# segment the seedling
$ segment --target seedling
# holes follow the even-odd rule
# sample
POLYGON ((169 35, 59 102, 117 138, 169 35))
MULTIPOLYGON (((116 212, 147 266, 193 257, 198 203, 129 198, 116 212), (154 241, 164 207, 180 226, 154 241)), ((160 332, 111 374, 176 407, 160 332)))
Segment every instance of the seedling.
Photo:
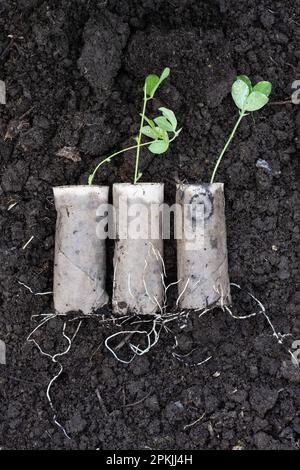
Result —
POLYGON ((164 107, 159 108, 161 115, 153 119, 146 116, 147 103, 153 99, 157 90, 163 81, 170 75, 170 68, 165 68, 160 76, 153 74, 148 75, 145 80, 143 90, 143 104, 139 132, 137 138, 135 136, 136 144, 116 152, 107 157, 98 164, 93 172, 88 179, 88 184, 92 185, 95 176, 97 172, 102 165, 111 161, 111 159, 125 152, 136 149, 136 159, 134 177, 134 185, 138 182, 143 174, 139 171, 140 153, 141 147, 148 147, 153 154, 164 154, 168 149, 170 144, 179 134, 182 129, 177 129, 177 120, 173 111, 164 107), (148 142, 142 142, 142 135, 150 139, 148 142), (146 121, 147 125, 143 125, 146 121))
POLYGON ((234 101, 239 110, 239 117, 217 161, 211 177, 210 183, 213 183, 215 178, 216 173, 224 155, 240 124, 244 116, 245 116, 250 112, 256 111, 262 108, 268 103, 270 94, 272 90, 271 82, 265 81, 258 82, 253 88, 250 79, 245 75, 241 75, 237 77, 232 86, 231 94, 234 101))

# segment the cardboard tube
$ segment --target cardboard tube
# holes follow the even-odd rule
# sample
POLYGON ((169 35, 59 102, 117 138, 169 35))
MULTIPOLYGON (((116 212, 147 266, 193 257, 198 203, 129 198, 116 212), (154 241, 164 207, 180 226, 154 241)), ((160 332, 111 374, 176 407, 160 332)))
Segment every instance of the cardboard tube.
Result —
POLYGON ((56 312, 63 313, 80 310, 85 314, 91 313, 95 309, 99 308, 108 302, 108 296, 105 290, 106 268, 106 258, 105 239, 99 239, 96 232, 97 225, 96 212, 100 204, 107 204, 109 187, 87 186, 65 186, 53 188, 57 216, 55 242, 54 287, 54 307, 56 312))
POLYGON ((113 185, 113 199, 116 219, 116 239, 114 259, 113 311, 118 314, 131 313, 150 314, 158 311, 163 304, 164 292, 162 277, 164 272, 162 259, 163 255, 163 249, 162 228, 160 208, 163 203, 164 193, 164 184, 147 183, 134 185, 125 183, 113 185))
POLYGON ((180 308, 193 309, 203 309, 214 305, 219 306, 231 304, 228 268, 224 192, 222 182, 213 184, 191 185, 177 185, 176 201, 177 205, 176 220, 177 226, 182 227, 182 239, 177 239, 177 260, 179 285, 178 289, 179 297, 178 303, 180 308), (195 237, 196 225, 198 231, 195 237))

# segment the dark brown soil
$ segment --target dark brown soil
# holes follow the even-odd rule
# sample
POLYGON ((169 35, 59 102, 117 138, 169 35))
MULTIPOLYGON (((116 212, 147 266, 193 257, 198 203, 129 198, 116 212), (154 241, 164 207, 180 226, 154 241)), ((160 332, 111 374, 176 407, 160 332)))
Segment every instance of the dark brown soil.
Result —
MULTIPOLYGON (((292 81, 299 79, 300 35, 299 0, 257 0, 253 2, 228 0, 54 0, 50 2, 35 0, 0 0, 0 79, 7 83, 7 106, 0 105, 0 189, 1 258, 0 281, 0 337, 7 345, 7 366, 0 366, 0 448, 25 449, 231 449, 237 446, 247 449, 297 449, 300 441, 300 370, 294 367, 284 346, 279 346, 263 316, 237 321, 218 310, 200 319, 193 318, 181 329, 179 324, 173 327, 179 343, 177 352, 184 354, 195 351, 186 357, 187 365, 172 356, 174 337, 163 334, 159 344, 146 356, 137 359, 129 366, 118 363, 104 347, 103 341, 110 331, 95 320, 85 320, 69 354, 63 358, 64 372, 52 388, 52 396, 58 418, 73 439, 68 440, 53 422, 45 391, 49 380, 59 369, 25 339, 37 323, 30 316, 53 311, 51 295, 34 296, 17 281, 24 282, 36 292, 51 291, 55 216, 51 187, 55 185, 85 183, 88 174, 102 156, 125 145, 137 129, 143 78, 148 72, 160 72, 164 66, 171 66, 171 78, 161 89, 153 107, 164 104, 175 110, 184 131, 166 156, 143 155, 144 181, 165 181, 167 201, 174 201, 176 179, 207 182, 216 159, 238 115, 228 92, 235 73, 248 73, 254 80, 267 79, 275 85, 271 100, 280 101, 290 98, 292 81), (81 161, 74 162, 55 155, 64 146, 75 147, 80 153, 81 161), (213 359, 200 366, 192 366, 209 356, 213 359), (26 250, 21 249, 32 235, 33 239, 26 250), (186 427, 204 414, 204 418, 192 426, 186 427)), ((244 286, 262 301, 277 331, 293 334, 284 341, 287 348, 300 337, 299 284, 299 229, 300 215, 299 180, 300 114, 298 105, 268 105, 263 111, 245 119, 219 172, 219 180, 226 184, 228 243, 231 280, 244 286), (266 159, 272 171, 256 168, 257 159, 266 159)), ((97 182, 105 184, 131 180, 133 173, 133 157, 112 162, 97 176, 97 182)), ((46 350, 52 352, 64 349, 66 345, 61 339, 62 322, 57 319, 35 336, 46 350)), ((176 280, 175 246, 170 241, 165 248, 169 281, 176 280)), ((235 314, 252 312, 245 296, 233 293, 235 314)))

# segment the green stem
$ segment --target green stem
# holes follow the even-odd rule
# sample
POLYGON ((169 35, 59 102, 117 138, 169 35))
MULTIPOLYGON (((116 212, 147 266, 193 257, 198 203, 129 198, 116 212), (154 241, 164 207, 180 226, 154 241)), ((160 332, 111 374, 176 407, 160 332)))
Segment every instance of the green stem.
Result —
POLYGON ((104 163, 108 162, 113 158, 118 155, 124 152, 129 151, 135 149, 139 146, 140 147, 146 146, 151 144, 153 142, 149 141, 151 142, 146 142, 142 144, 136 145, 134 145, 118 151, 114 153, 100 162, 96 167, 92 174, 89 176, 88 180, 88 184, 90 187, 93 183, 94 178, 98 170, 104 163))
POLYGON ((233 138, 238 127, 242 119, 245 115, 245 111, 243 110, 241 110, 239 118, 236 123, 231 134, 224 147, 217 161, 214 169, 212 175, 210 182, 212 184, 214 181, 216 173, 224 155, 230 143, 233 138))
POLYGON ((144 122, 145 115, 147 103, 148 99, 146 94, 146 90, 144 87, 144 98, 143 107, 139 132, 137 140, 136 162, 135 165, 134 183, 135 185, 138 181, 140 176, 139 175, 139 167, 140 151, 142 134, 142 130, 144 122))

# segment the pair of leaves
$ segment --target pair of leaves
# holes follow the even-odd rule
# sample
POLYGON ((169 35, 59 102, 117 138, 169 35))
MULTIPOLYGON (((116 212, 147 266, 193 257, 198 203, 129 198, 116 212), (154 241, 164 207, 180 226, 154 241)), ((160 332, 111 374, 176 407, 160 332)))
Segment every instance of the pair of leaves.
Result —
MULTIPOLYGON (((169 133, 173 133, 175 139, 181 130, 177 131, 177 120, 173 111, 163 107, 159 108, 162 114, 153 120, 152 120, 144 116, 144 118, 148 124, 148 126, 144 126, 141 133, 154 141, 148 147, 151 152, 155 154, 161 154, 167 152, 170 142, 169 133)), ((152 99, 161 83, 170 75, 170 70, 167 66, 160 76, 153 74, 147 76, 145 81, 144 88, 145 95, 147 100, 152 99)))
POLYGON ((231 90, 232 97, 237 107, 242 111, 247 111, 251 112, 256 111, 262 108, 267 104, 269 100, 269 96, 272 90, 272 86, 270 82, 264 81, 258 82, 253 88, 249 78, 245 75, 239 75, 236 79, 232 86, 232 92, 231 90))
POLYGON ((162 115, 157 117, 152 120, 145 116, 145 119, 148 125, 142 128, 142 134, 154 140, 148 147, 151 152, 155 154, 160 154, 165 153, 168 149, 170 142, 169 133, 173 133, 175 138, 180 134, 181 129, 177 130, 177 120, 175 115, 173 111, 164 107, 159 108, 160 112, 161 110, 162 115))
POLYGON ((153 120, 150 119, 145 116, 144 118, 149 125, 143 128, 143 134, 151 138, 155 138, 160 136, 161 131, 170 132, 176 133, 177 124, 177 120, 175 115, 173 111, 164 107, 159 108, 163 116, 159 116, 153 120))
POLYGON ((163 81, 168 77, 170 73, 170 70, 167 66, 163 71, 160 77, 159 76, 155 74, 151 74, 146 77, 144 86, 144 90, 146 95, 148 99, 152 99, 154 96, 156 91, 163 81))

